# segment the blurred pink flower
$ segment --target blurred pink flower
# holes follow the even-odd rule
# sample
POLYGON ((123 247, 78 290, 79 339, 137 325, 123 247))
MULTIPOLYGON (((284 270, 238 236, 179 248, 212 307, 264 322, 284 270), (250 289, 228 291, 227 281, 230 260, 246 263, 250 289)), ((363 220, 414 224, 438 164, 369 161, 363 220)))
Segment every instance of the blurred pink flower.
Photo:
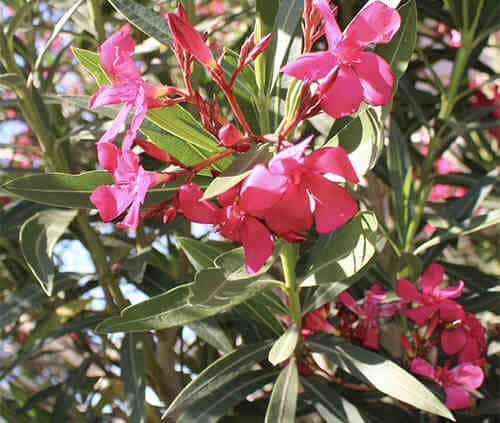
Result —
POLYGON ((481 361, 481 357, 486 349, 486 332, 480 321, 472 313, 465 313, 462 319, 453 323, 453 326, 444 329, 441 334, 441 344, 444 351, 447 355, 458 354, 458 360, 460 363, 467 362, 476 362, 481 361))
POLYGON ((484 379, 484 375, 481 368, 470 363, 463 363, 451 369, 447 367, 434 367, 429 363, 421 358, 414 358, 411 363, 411 371, 416 374, 426 377, 441 385, 445 389, 446 399, 445 405, 450 409, 462 409, 470 407, 472 403, 468 390, 478 389, 482 384, 484 379))

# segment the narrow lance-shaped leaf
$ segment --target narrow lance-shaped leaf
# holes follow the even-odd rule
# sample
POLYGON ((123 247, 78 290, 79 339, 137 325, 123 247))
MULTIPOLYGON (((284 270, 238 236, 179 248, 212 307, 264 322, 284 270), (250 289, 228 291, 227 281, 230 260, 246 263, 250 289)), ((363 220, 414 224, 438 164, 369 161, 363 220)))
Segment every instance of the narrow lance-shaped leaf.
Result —
POLYGON ((228 411, 254 392, 275 379, 278 373, 278 371, 267 369, 249 372, 238 376, 233 380, 229 381, 217 390, 205 395, 194 403, 187 407, 186 411, 175 421, 178 423, 190 423, 194 422, 213 423, 219 422, 220 418, 228 414, 228 411))
POLYGON ((274 423, 291 422, 295 421, 299 384, 299 376, 295 358, 292 358, 285 368, 282 369, 274 385, 266 413, 265 419, 265 423, 274 423))
POLYGON ((40 284, 45 293, 50 296, 53 290, 55 272, 55 268, 52 259, 52 252, 55 245, 66 229, 77 214, 76 210, 48 210, 37 213, 23 224, 20 233, 20 242, 23 255, 30 269, 40 284))
POLYGON ((333 232, 320 237, 313 247, 313 252, 309 261, 307 274, 301 286, 311 286, 344 281, 354 276, 364 268, 375 254, 376 248, 376 242, 377 220, 374 214, 370 212, 361 212, 353 218, 350 222, 333 232))
POLYGON ((189 383, 171 403, 162 418, 179 414, 189 406, 205 396, 209 395, 240 375, 251 369, 256 363, 265 359, 272 345, 271 341, 265 341, 260 343, 243 346, 220 358, 205 369, 193 381, 189 383))
POLYGON ((172 39, 169 28, 164 17, 160 14, 153 11, 151 7, 147 7, 140 4, 134 0, 109 0, 110 3, 133 25, 145 33, 154 38, 158 41, 164 44, 169 44, 172 39))
POLYGON ((255 295, 261 291, 279 285, 277 281, 262 279, 226 279, 223 270, 218 268, 212 268, 200 271, 192 283, 180 286, 165 293, 124 309, 119 317, 113 317, 104 321, 96 330, 102 333, 106 333, 123 331, 127 332, 142 331, 152 329, 162 329, 182 325, 208 317, 229 309, 255 295))
POLYGON ((299 332, 297 326, 294 324, 288 328, 274 344, 269 354, 268 358, 271 364, 275 366, 281 363, 290 358, 293 354, 297 345, 299 338, 299 332))
POLYGON ((380 391, 399 400, 422 410, 454 420, 453 416, 443 403, 427 388, 412 375, 391 361, 373 352, 353 345, 336 337, 321 334, 310 337, 306 342, 307 346, 313 351, 325 354, 328 358, 358 379, 370 384, 380 391))
POLYGON ((128 334, 124 337, 121 349, 121 376, 124 383, 125 402, 125 406, 128 422, 133 423, 141 423, 145 422, 145 390, 146 386, 144 360, 144 339, 142 335, 138 334, 128 334))

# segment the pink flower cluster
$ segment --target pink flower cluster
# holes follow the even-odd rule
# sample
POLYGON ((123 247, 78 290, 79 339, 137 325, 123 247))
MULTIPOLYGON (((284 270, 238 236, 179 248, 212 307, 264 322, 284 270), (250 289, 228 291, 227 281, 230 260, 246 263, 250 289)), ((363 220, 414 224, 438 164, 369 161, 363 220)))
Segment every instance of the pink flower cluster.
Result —
POLYGON ((472 314, 463 310, 462 306, 455 301, 463 292, 463 282, 448 287, 439 287, 444 278, 444 268, 438 264, 431 264, 420 277, 420 288, 403 277, 397 281, 396 290, 399 297, 397 301, 387 302, 386 292, 380 285, 375 284, 367 291, 361 305, 346 290, 338 296, 337 309, 332 325, 329 320, 329 304, 324 306, 305 315, 302 322, 302 334, 305 338, 315 332, 333 333, 359 343, 372 350, 378 350, 380 337, 380 319, 398 316, 406 318, 413 322, 413 329, 409 325, 407 330, 400 335, 402 346, 409 361, 410 369, 415 374, 429 378, 443 387, 446 394, 446 405, 451 409, 460 409, 470 407, 472 402, 468 391, 476 389, 481 386, 483 379, 484 356, 486 351, 486 332, 480 321, 472 314), (444 358, 444 364, 430 364, 431 357, 435 357, 439 350, 444 358))
POLYGON ((255 273, 273 253, 272 233, 293 242, 305 240, 302 232, 309 230, 315 221, 317 231, 321 233, 330 232, 350 220, 358 211, 358 205, 346 189, 322 176, 327 173, 339 176, 350 182, 356 183, 358 179, 346 153, 342 148, 329 147, 316 150, 307 156, 305 151, 312 139, 308 138, 300 143, 284 149, 273 157, 267 165, 257 165, 243 182, 225 193, 216 198, 221 208, 207 200, 200 201, 203 194, 200 188, 194 183, 181 187, 178 197, 179 211, 186 217, 194 222, 214 224, 221 235, 228 239, 242 243, 245 250, 248 272, 255 273))

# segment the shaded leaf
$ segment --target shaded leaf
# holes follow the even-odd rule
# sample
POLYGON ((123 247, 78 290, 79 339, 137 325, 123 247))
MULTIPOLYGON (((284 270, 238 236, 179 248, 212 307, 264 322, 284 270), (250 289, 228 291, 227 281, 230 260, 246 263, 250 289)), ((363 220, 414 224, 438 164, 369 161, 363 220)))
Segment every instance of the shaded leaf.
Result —
POLYGON ((293 354, 297 345, 299 338, 299 332, 297 326, 294 324, 288 328, 273 345, 269 353, 269 357, 268 358, 271 364, 275 366, 281 363, 290 358, 293 354))
POLYGON ((276 423, 291 422, 295 421, 295 415, 296 411, 299 386, 299 376, 295 358, 293 358, 281 371, 274 385, 267 409, 265 419, 265 423, 276 423))
POLYGON ((20 243, 22 252, 28 266, 40 284, 45 293, 49 296, 52 295, 55 272, 55 267, 52 261, 52 253, 55 245, 77 214, 77 210, 46 210, 36 214, 26 221, 21 228, 20 233, 20 243))
POLYGON ((138 334, 126 334, 123 340, 120 354, 121 360, 121 377, 124 383, 124 390, 125 398, 124 398, 127 421, 131 423, 142 423, 146 421, 145 414, 145 394, 146 384, 144 360, 144 340, 142 335, 138 334))

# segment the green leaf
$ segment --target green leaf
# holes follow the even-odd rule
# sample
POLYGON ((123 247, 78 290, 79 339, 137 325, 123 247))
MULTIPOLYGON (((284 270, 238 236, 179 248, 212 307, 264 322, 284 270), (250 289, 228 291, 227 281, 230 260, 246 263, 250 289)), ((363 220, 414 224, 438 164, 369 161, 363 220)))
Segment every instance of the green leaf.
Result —
POLYGON ((85 0, 77 0, 60 18, 54 26, 52 32, 42 48, 38 54, 33 69, 32 74, 37 72, 41 64, 42 64, 43 58, 50 46, 60 32, 71 17, 82 4, 85 0))
POLYGON ((133 0, 108 0, 115 8, 118 11, 134 26, 146 34, 154 38, 161 43, 166 44, 171 43, 172 39, 170 31, 165 19, 162 15, 153 11, 151 7, 147 7, 140 4, 133 0))
POLYGON ((288 328, 274 344, 269 353, 269 358, 270 363, 276 366, 281 363, 290 358, 293 354, 297 345, 299 338, 299 332, 297 326, 294 324, 288 328))
POLYGON ((271 94, 280 76, 280 70, 288 53, 296 31, 300 23, 304 6, 302 0, 288 0, 290 1, 281 2, 278 11, 274 20, 272 40, 267 50, 267 55, 269 62, 266 72, 267 76, 266 81, 268 87, 267 94, 271 94))
MULTIPOLYGON (((75 175, 60 173, 34 174, 14 179, 3 185, 2 188, 11 193, 31 201, 58 207, 93 209, 94 207, 89 198, 92 193, 98 186, 112 184, 113 181, 111 175, 105 171, 92 171, 75 175)), ((146 204, 150 204, 160 202, 176 191, 182 185, 182 181, 180 181, 156 187, 150 190, 146 198, 146 204)), ((209 179, 201 177, 196 179, 201 187, 206 187, 209 179)))
POLYGON ((346 412, 344 404, 347 401, 341 397, 337 391, 329 386, 324 379, 314 374, 312 377, 301 377, 300 380, 304 388, 306 397, 311 401, 314 407, 323 418, 329 423, 349 423, 348 415, 346 412))
POLYGON ((415 249, 414 254, 416 255, 420 254, 430 248, 460 236, 464 236, 498 224, 500 223, 500 211, 498 209, 485 214, 473 217, 453 226, 436 236, 435 236, 421 244, 415 249))
POLYGON ((371 212, 361 212, 349 222, 331 233, 321 236, 312 248, 313 252, 309 261, 307 273, 301 286, 311 286, 325 284, 338 283, 352 277, 362 270, 369 262, 375 253, 376 249, 376 234, 378 226, 375 214, 371 212))
POLYGON ((45 293, 49 296, 52 295, 55 272, 55 267, 52 261, 52 252, 55 245, 76 215, 77 210, 46 210, 36 214, 26 221, 21 228, 20 233, 20 244, 23 255, 28 266, 40 284, 45 293))
POLYGON ((279 248, 275 247, 275 255, 269 258, 267 262, 256 273, 252 274, 247 273, 246 268, 246 261, 243 247, 239 247, 230 250, 223 253, 214 260, 216 266, 223 270, 225 277, 229 280, 247 279, 254 280, 267 272, 274 261, 275 257, 279 248))
POLYGON ((223 387, 229 382, 252 368, 256 363, 265 359, 271 347, 272 341, 266 341, 241 347, 220 358, 206 368, 192 381, 188 384, 170 404, 163 417, 177 415, 191 405, 195 403, 200 399, 223 387))
POLYGON ((204 269, 196 275, 194 282, 177 287, 165 293, 124 309, 119 317, 113 317, 106 320, 95 329, 101 333, 142 331, 152 329, 158 330, 182 325, 208 317, 229 309, 254 296, 260 291, 276 286, 276 281, 263 279, 257 280, 253 279, 226 279, 223 270, 218 268, 204 269))
POLYGON ((125 407, 128 422, 133 423, 143 423, 146 421, 145 414, 145 394, 146 384, 144 360, 144 340, 142 335, 134 334, 126 334, 122 343, 120 358, 121 356, 121 377, 124 383, 125 407))
MULTIPOLYGON (((34 310, 36 307, 40 307, 51 300, 40 289, 38 284, 28 284, 27 286, 15 292, 0 304, 0 327, 4 327, 15 322, 23 313, 34 310)), ((76 285, 79 279, 76 274, 60 273, 55 277, 53 284, 53 293, 57 294, 58 292, 67 290, 67 289, 76 285)))
POLYGON ((324 354, 331 360, 345 371, 362 381, 370 384, 380 391, 392 397, 417 408, 449 419, 454 421, 454 417, 442 402, 426 387, 408 372, 391 361, 375 353, 353 345, 339 338, 327 335, 314 335, 306 340, 306 345, 312 350, 324 354))
POLYGON ((96 81, 99 86, 111 84, 111 81, 106 74, 101 64, 100 59, 98 54, 87 50, 78 48, 76 47, 72 47, 72 51, 75 57, 82 66, 94 77, 96 81))
POLYGON ((211 317, 198 321, 192 322, 187 326, 196 333, 196 335, 213 347, 225 353, 227 353, 233 350, 233 344, 223 329, 215 318, 211 317))
POLYGON ((365 174, 374 167, 384 147, 384 136, 383 125, 380 114, 380 109, 368 108, 365 110, 361 111, 357 117, 349 121, 333 138, 329 139, 324 146, 342 146, 348 153, 351 161, 358 175, 361 176, 365 174))
POLYGON ((401 17, 401 27, 390 42, 386 44, 381 44, 376 47, 375 52, 386 60, 391 67, 395 78, 398 79, 405 73, 415 47, 417 36, 417 9, 415 0, 407 0, 401 4, 398 8, 399 13, 401 17))
POLYGON ((232 244, 222 243, 217 246, 211 243, 201 241, 190 238, 177 236, 176 241, 178 245, 186 255, 188 259, 195 269, 197 271, 212 267, 214 267, 214 262, 217 257, 224 253, 227 249, 226 247, 232 244))
POLYGON ((295 358, 292 358, 285 368, 280 373, 274 385, 273 389, 267 409, 265 419, 265 423, 278 423, 291 422, 295 421, 295 417, 299 385, 299 376, 295 358))
POLYGON ((20 75, 13 73, 5 73, 0 75, 0 87, 3 87, 7 89, 11 89, 14 90, 20 87, 24 84, 24 79, 20 75))
POLYGON ((218 177, 213 180, 205 192, 202 199, 206 200, 207 199, 213 198, 227 191, 239 183, 248 176, 255 165, 264 163, 271 159, 273 155, 273 146, 269 144, 261 144, 259 145, 253 145, 248 152, 244 153, 238 158, 218 177))
POLYGON ((234 380, 228 381, 225 385, 205 396, 188 406, 186 410, 176 421, 178 423, 194 423, 198 422, 209 423, 216 423, 227 414, 229 410, 244 400, 245 398, 275 379, 278 372, 272 370, 266 369, 249 372, 238 376, 234 380))
POLYGON ((262 331, 265 333, 267 329, 271 335, 279 337, 283 332, 283 327, 272 312, 260 301, 264 294, 269 293, 265 291, 264 292, 251 299, 244 302, 237 307, 236 311, 241 314, 246 318, 253 320, 262 327, 262 331))

